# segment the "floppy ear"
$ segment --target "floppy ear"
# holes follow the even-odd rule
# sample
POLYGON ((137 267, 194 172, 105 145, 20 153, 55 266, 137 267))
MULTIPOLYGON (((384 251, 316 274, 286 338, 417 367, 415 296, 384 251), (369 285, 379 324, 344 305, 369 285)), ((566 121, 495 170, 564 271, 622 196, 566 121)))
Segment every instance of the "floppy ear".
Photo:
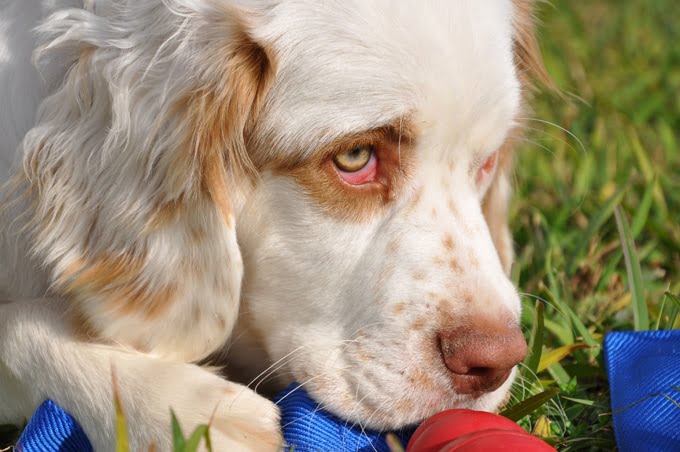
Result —
MULTIPOLYGON (((483 204, 483 211, 502 264, 505 271, 509 275, 514 257, 512 238, 508 225, 508 215, 509 205, 512 193, 511 176, 514 150, 522 132, 524 118, 518 118, 518 125, 510 134, 508 138, 499 151, 499 161, 496 175, 485 197, 483 204)), ((556 90, 553 82, 544 66, 535 32, 534 0, 513 0, 513 27, 514 31, 513 42, 515 62, 522 92, 522 109, 527 110, 526 102, 536 82, 551 90, 556 90)), ((526 116, 527 111, 523 111, 521 116, 526 116)))
POLYGON ((40 29, 46 44, 37 52, 38 61, 68 54, 73 62, 62 86, 42 104, 37 124, 24 139, 24 176, 33 201, 32 231, 35 252, 51 272, 52 291, 68 298, 78 318, 84 322, 87 334, 172 358, 195 360, 205 356, 227 340, 238 312, 242 271, 242 262, 235 231, 235 202, 252 175, 245 141, 274 72, 266 48, 251 39, 243 12, 206 3, 170 0, 162 2, 132 2, 105 19, 81 10, 68 10, 52 15, 40 29))

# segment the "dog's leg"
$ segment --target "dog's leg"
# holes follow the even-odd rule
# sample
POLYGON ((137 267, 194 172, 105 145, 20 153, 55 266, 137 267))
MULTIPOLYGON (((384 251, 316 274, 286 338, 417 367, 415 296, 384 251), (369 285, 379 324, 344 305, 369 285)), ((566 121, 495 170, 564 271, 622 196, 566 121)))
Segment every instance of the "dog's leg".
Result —
POLYGON ((65 305, 60 299, 0 302, 0 423, 18 423, 29 417, 39 404, 49 397, 77 418, 97 451, 113 450, 115 444, 112 372, 114 367, 122 405, 127 418, 131 450, 147 450, 152 442, 158 450, 171 450, 170 409, 174 410, 187 435, 196 425, 209 422, 213 414, 211 436, 215 450, 276 450, 282 443, 279 431, 278 410, 272 403, 245 387, 225 380, 195 365, 167 361, 108 345, 99 345, 78 340, 77 329, 69 322, 65 305))

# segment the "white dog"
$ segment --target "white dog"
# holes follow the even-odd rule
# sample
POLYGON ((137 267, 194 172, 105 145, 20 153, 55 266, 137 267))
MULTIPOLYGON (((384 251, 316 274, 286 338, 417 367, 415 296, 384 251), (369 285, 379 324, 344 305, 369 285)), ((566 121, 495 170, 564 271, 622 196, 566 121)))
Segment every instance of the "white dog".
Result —
POLYGON ((516 366, 527 350, 519 325, 520 301, 507 275, 513 255, 507 220, 511 153, 524 117, 523 102, 531 79, 546 77, 533 35, 530 0, 83 0, 0 0, 0 182, 5 182, 0 264, 0 423, 22 422, 48 397, 78 418, 97 451, 114 448, 112 367, 129 423, 132 448, 140 451, 153 442, 160 450, 170 449, 170 407, 187 429, 211 419, 215 450, 269 450, 281 445, 277 407, 244 385, 266 379, 272 391, 296 379, 329 411, 369 429, 396 429, 455 406, 494 411, 506 398, 516 366), (226 366, 230 382, 198 364, 212 355, 211 364, 226 366))

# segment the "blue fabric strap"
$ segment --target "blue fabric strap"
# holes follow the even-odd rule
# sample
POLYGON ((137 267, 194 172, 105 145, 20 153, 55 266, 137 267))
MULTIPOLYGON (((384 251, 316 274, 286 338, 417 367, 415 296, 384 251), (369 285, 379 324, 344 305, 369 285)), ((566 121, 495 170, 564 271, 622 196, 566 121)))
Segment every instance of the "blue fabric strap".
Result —
MULTIPOLYGON (((389 452, 385 438, 385 434, 378 432, 365 430, 354 424, 340 419, 320 408, 297 383, 293 383, 274 399, 281 409, 282 417, 281 422, 284 438, 288 446, 294 446, 295 452, 333 452, 337 451, 382 452, 389 452)), ((405 447, 414 429, 407 429, 395 433, 405 447)))
MULTIPOLYGON (((363 452, 389 452, 384 433, 369 431, 344 421, 321 409, 298 384, 293 383, 275 398, 281 410, 281 422, 284 438, 289 446, 295 446, 295 452, 329 452, 349 450, 363 452)), ((93 450, 83 430, 72 417, 53 402, 48 399, 36 410, 18 442, 16 450, 27 452, 89 452, 93 450)), ((414 430, 405 430, 397 433, 398 438, 405 446, 414 430)))
MULTIPOLYGON (((605 357, 610 383, 612 409, 614 413, 614 429, 619 449, 623 452, 653 452, 680 451, 680 408, 675 404, 680 402, 680 330, 665 331, 609 333, 605 339, 605 357)), ((318 407, 298 384, 293 384, 275 398, 283 414, 281 423, 285 441, 298 452, 339 451, 388 451, 384 435, 378 432, 368 431, 339 419, 318 407)), ((70 415, 48 400, 38 408, 21 437, 17 449, 24 452, 93 451, 83 431, 70 415)), ((398 432, 399 439, 406 444, 413 431, 398 432)))
POLYGON ((16 447, 17 452, 91 452, 93 449, 86 435, 74 418, 49 399, 39 406, 31 418, 20 438, 16 447))
POLYGON ((675 405, 680 402, 680 330, 665 330, 644 332, 617 332, 608 334, 605 339, 605 355, 610 384, 612 410, 614 411, 614 429, 618 447, 621 452, 655 452, 680 451, 680 406, 675 405))

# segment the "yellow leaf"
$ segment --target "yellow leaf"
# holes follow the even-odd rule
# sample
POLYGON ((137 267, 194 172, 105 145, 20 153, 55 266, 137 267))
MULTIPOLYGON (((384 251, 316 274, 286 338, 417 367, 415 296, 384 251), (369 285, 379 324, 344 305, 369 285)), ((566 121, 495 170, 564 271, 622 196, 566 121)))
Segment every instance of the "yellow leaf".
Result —
POLYGON ((541 357, 537 370, 537 372, 541 372, 552 365, 559 362, 564 358, 571 354, 572 351, 577 349, 590 348, 589 344, 581 343, 577 343, 565 346, 564 346, 543 354, 541 357))
POLYGON ((534 426, 532 430, 532 434, 544 438, 548 438, 552 436, 551 431, 551 422, 548 417, 544 415, 539 417, 534 426))

